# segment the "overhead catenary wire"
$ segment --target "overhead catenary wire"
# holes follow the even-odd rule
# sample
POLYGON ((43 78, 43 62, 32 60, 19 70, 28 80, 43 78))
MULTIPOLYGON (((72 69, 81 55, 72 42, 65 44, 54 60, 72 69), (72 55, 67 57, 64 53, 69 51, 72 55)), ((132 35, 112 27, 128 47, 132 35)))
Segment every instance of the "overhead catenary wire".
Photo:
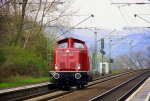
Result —
POLYGON ((108 34, 104 36, 100 39, 98 40, 97 41, 97 42, 102 41, 100 40, 102 39, 108 36, 117 30, 115 29, 109 33, 108 34))
MULTIPOLYGON (((133 19, 132 19, 129 17, 127 12, 125 10, 125 13, 127 17, 127 18, 131 20, 132 23, 134 23, 133 19)), ((136 33, 136 31, 131 29, 130 31, 133 33, 136 33)), ((129 24, 128 22, 128 26, 129 28, 129 24)), ((131 22, 129 20, 127 21, 131 22)), ((134 1, 137 2, 136 0, 134 1)), ((126 1, 126 3, 127 3, 127 2, 126 1)), ((138 12, 138 9, 137 10, 138 12)))
POLYGON ((136 14, 134 16, 139 18, 149 23, 150 23, 150 21, 147 20, 136 14))
POLYGON ((126 16, 127 16, 129 23, 131 22, 134 23, 134 20, 130 17, 132 16, 129 16, 128 12, 127 14, 127 9, 124 10, 126 16))
MULTIPOLYGON (((127 26, 129 26, 128 22, 125 16, 124 16, 124 14, 122 13, 121 8, 125 6, 117 6, 117 5, 115 5, 118 9, 120 13, 123 18, 123 19, 127 25, 127 26)), ((114 3, 113 1, 109 0, 111 2, 111 4, 114 3)), ((126 6, 126 5, 125 5, 126 6)))
POLYGON ((144 2, 125 2, 119 3, 113 2, 110 4, 121 4, 134 5, 141 5, 150 4, 150 3, 146 2, 148 3, 144 2))
POLYGON ((148 33, 150 33, 150 31, 149 31, 145 29, 142 29, 148 33))
MULTIPOLYGON (((138 31, 138 33, 140 33, 137 29, 136 31, 135 30, 132 30, 129 26, 131 20, 133 23, 134 19, 131 19, 131 17, 128 14, 130 14, 130 11, 129 12, 127 11, 123 14, 122 11, 121 7, 124 7, 123 5, 127 5, 130 6, 130 4, 128 2, 122 3, 119 4, 119 3, 116 3, 115 5, 119 10, 124 20, 129 28, 131 29, 130 31, 134 33, 138 31), (126 14, 124 15, 124 14, 126 14), (127 22, 127 21, 129 21, 127 22), (134 32, 135 31, 135 32, 134 32)), ((139 2, 135 0, 135 1, 132 2, 135 2, 135 4, 139 4, 140 5, 140 3, 139 2)), ((109 0, 111 3, 112 4, 113 2, 111 0, 109 0)), ((143 15, 150 15, 150 14, 143 14, 143 15)), ((143 28, 150 28, 150 27, 143 27, 143 28)), ((142 6, 142 3, 141 3, 141 6, 140 7, 144 7, 142 6)), ((137 6, 135 5, 135 6, 139 8, 139 6, 137 6)), ((143 1, 140 1, 140 2, 144 2, 144 0, 143 1)), ((148 4, 150 4, 149 2, 148 4)), ((131 7, 129 9, 131 9, 131 7)), ((142 41, 142 39, 140 41, 142 41)), ((134 4, 133 7, 134 7, 134 4)), ((126 8, 126 7, 125 7, 126 8)), ((123 9, 124 10, 124 9, 123 9)), ((141 14, 142 15, 142 14, 141 14)), ((135 25, 135 24, 134 24, 135 25)), ((137 27, 138 28, 138 27, 137 27)))
MULTIPOLYGON (((110 4, 115 4, 115 5, 119 10, 124 19, 127 24, 128 25, 129 25, 126 19, 121 10, 122 9, 120 8, 124 6, 118 6, 118 3, 120 5, 124 5, 137 4, 150 4, 149 2, 143 2, 145 1, 140 2, 136 2, 136 1, 132 3, 130 2, 113 2, 110 0, 108 0, 112 3, 110 4)), ((149 24, 150 22, 149 21, 139 16, 137 16, 144 20, 148 22, 149 24)))
POLYGON ((68 32, 82 23, 92 17, 94 17, 94 15, 92 13, 90 16, 80 22, 74 26, 70 28, 66 31, 58 36, 52 40, 50 41, 53 41, 57 39, 68 32))
POLYGON ((150 16, 150 14, 135 14, 138 15, 145 15, 150 16))
POLYGON ((122 16, 124 20, 127 25, 128 26, 129 26, 128 22, 126 18, 122 12, 121 9, 121 7, 118 7, 119 11, 122 16))
MULTIPOLYGON (((127 18, 126 18, 122 11, 121 12, 121 8, 125 6, 130 6, 126 4, 123 4, 123 6, 119 6, 115 5, 119 10, 120 13, 124 21, 127 25, 129 28, 129 24, 127 19, 130 16, 128 16, 126 11, 125 14, 126 12, 127 17, 127 18)), ((110 0, 108 0, 112 3, 114 3, 110 0)), ((131 18, 130 18, 131 20, 132 22, 133 20, 131 18)), ((136 33, 132 31, 132 30, 130 31, 134 33, 136 33)), ((126 1, 126 3, 127 3, 127 2, 126 1)))
MULTIPOLYGON (((124 20, 127 25, 128 28, 129 26, 129 22, 127 21, 130 21, 126 19, 128 18, 129 20, 129 17, 126 11, 125 13, 127 17, 125 17, 125 16, 121 10, 121 6, 122 8, 123 6, 114 5, 119 9, 121 16, 122 14, 122 16, 124 20)), ((133 33, 137 33, 131 29, 129 30, 133 33)), ((130 18, 132 22, 134 21, 130 18)), ((111 3, 113 3, 112 1, 111 3)), ((126 1, 125 3, 127 3, 126 1)), ((123 3, 122 5, 124 5, 123 3)), ((135 2, 136 2, 136 1, 135 0, 135 2)))

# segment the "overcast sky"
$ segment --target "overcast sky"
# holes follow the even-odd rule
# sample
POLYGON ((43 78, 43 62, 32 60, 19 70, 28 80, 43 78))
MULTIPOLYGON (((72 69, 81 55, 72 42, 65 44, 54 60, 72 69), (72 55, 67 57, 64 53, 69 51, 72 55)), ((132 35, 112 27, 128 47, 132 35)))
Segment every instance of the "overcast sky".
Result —
MULTIPOLYGON (((150 3, 150 1, 149 0, 75 0, 73 4, 73 9, 75 10, 79 10, 78 13, 78 15, 84 15, 86 16, 82 16, 74 17, 74 24, 81 21, 89 15, 92 14, 94 14, 95 17, 90 19, 86 21, 82 24, 79 26, 84 27, 96 27, 101 28, 112 29, 110 30, 117 28, 117 29, 121 29, 121 28, 129 26, 133 27, 137 27, 150 26, 150 23, 147 22, 137 17, 134 17, 134 14, 150 14, 150 4, 144 5, 127 5, 119 8, 119 6, 123 6, 121 5, 115 5, 111 4, 111 1, 114 2, 118 2, 116 3, 123 2, 145 2, 150 3)), ((150 21, 150 15, 138 15, 141 17, 149 21, 150 21)))

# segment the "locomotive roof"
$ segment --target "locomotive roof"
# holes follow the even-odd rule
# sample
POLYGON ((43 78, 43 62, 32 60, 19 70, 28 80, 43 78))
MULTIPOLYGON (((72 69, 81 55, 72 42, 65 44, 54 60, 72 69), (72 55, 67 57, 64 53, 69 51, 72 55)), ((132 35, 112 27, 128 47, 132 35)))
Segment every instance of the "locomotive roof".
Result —
POLYGON ((68 39, 72 39, 73 41, 81 43, 86 43, 84 41, 74 38, 70 37, 68 38, 62 39, 57 42, 58 43, 62 43, 68 40, 68 39))

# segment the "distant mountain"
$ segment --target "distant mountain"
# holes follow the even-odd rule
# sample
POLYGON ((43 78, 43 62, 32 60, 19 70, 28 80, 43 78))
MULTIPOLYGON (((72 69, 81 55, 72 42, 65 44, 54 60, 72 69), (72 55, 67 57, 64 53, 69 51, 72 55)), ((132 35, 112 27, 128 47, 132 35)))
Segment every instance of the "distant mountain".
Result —
POLYGON ((150 47, 150 33, 140 32, 141 33, 136 33, 125 36, 124 39, 119 43, 123 43, 122 44, 118 44, 117 46, 117 43, 115 48, 114 46, 113 53, 114 58, 115 57, 122 54, 129 52, 131 48, 132 53, 134 51, 142 50, 141 51, 147 50, 146 49, 149 45, 150 47), (130 43, 131 41, 131 45, 130 47, 130 43), (125 44, 126 43, 128 44, 125 44))

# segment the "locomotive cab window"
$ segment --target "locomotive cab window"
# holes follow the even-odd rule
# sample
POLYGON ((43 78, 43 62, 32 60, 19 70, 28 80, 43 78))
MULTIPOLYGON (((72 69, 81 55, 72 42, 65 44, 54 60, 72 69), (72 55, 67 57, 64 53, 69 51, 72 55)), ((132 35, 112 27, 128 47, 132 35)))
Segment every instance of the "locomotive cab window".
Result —
POLYGON ((63 43, 58 44, 58 46, 56 47, 61 48, 67 48, 68 47, 68 43, 67 42, 63 43))
POLYGON ((84 48, 83 44, 81 43, 74 42, 73 44, 73 48, 84 48))

